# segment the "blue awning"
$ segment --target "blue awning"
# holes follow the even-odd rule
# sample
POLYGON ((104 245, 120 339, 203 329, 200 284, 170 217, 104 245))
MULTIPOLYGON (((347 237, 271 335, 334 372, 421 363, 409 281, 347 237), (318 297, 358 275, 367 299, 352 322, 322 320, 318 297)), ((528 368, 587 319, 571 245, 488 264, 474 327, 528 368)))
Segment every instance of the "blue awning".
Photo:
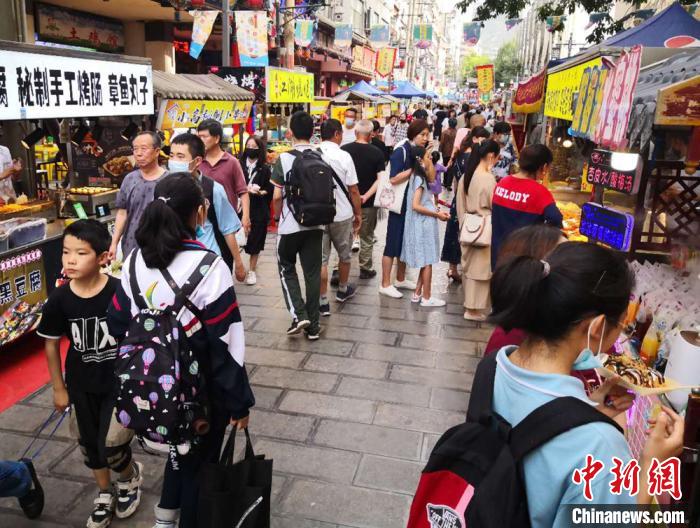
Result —
POLYGON ((395 97, 404 98, 421 97, 425 97, 426 93, 415 86, 411 83, 407 81, 399 81, 395 83, 397 87, 389 94, 395 97))
POLYGON ((346 91, 352 91, 354 92, 372 96, 381 95, 384 93, 368 83, 366 81, 362 80, 342 92, 338 92, 338 96, 346 91))
POLYGON ((700 22, 688 13, 677 1, 661 12, 635 27, 617 34, 601 43, 602 46, 608 46, 625 47, 637 45, 648 47, 664 47, 671 48, 700 46, 700 22))

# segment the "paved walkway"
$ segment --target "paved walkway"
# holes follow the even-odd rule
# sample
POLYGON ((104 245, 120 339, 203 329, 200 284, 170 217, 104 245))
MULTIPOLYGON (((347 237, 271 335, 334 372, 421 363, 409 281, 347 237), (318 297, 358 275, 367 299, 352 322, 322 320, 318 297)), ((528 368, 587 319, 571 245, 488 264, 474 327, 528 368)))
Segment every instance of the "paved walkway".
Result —
MULTIPOLYGON (((450 301, 445 309, 424 309, 410 303, 410 298, 395 300, 377 295, 377 278, 370 281, 357 281, 356 257, 352 274, 359 287, 357 296, 342 307, 332 301, 333 316, 323 320, 323 339, 313 343, 284 335, 290 321, 283 302, 274 257, 272 236, 260 261, 258 286, 236 286, 247 331, 247 363, 257 402, 250 419, 256 450, 274 459, 273 506, 273 528, 404 527, 419 474, 434 443, 442 432, 463 420, 474 370, 491 330, 462 320, 461 287, 446 287, 445 264, 434 269, 435 292, 450 301)), ((70 439, 67 426, 62 426, 36 463, 46 492, 47 504, 41 522, 30 522, 19 513, 16 500, 0 499, 0 526, 46 528, 85 526, 95 491, 75 443, 70 439)), ((48 386, 0 414, 0 458, 16 458, 51 410, 52 394, 48 386)), ((145 490, 140 511, 128 521, 115 520, 112 527, 151 528, 162 476, 163 459, 139 453, 138 458, 145 463, 145 490)), ((384 224, 376 229, 383 240, 384 224)))

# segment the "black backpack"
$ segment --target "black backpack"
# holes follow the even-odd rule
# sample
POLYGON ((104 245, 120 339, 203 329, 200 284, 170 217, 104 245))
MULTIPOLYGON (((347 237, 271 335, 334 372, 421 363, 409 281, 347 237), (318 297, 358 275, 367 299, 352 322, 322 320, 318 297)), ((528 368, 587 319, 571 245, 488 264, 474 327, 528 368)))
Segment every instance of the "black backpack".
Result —
POLYGON ((175 295, 174 305, 161 309, 154 309, 147 306, 136 282, 136 263, 138 252, 133 252, 130 265, 130 285, 135 303, 140 312, 132 318, 126 337, 120 345, 115 369, 119 384, 119 391, 116 403, 116 419, 125 427, 135 431, 137 435, 157 443, 175 445, 194 440, 197 435, 206 434, 208 426, 206 394, 201 362, 191 347, 184 328, 178 319, 178 314, 185 306, 200 319, 200 312, 188 298, 194 291, 218 257, 215 253, 207 253, 181 289, 166 269, 160 270, 175 295))
POLYGON ((288 153, 295 157, 290 170, 285 176, 285 198, 294 218, 301 226, 311 227, 332 224, 336 215, 335 180, 349 200, 348 192, 333 169, 323 158, 321 152, 315 149, 307 149, 303 151, 292 150, 288 153))
POLYGON ((620 426, 590 405, 574 397, 558 398, 536 409, 514 428, 492 410, 493 391, 496 368, 496 353, 481 360, 475 375, 466 422, 450 429, 438 440, 422 473, 411 508, 408 528, 433 528, 447 526, 455 528, 475 527, 482 528, 520 528, 530 527, 522 460, 526 455, 556 436, 579 426, 595 422, 609 423, 622 433, 620 426))

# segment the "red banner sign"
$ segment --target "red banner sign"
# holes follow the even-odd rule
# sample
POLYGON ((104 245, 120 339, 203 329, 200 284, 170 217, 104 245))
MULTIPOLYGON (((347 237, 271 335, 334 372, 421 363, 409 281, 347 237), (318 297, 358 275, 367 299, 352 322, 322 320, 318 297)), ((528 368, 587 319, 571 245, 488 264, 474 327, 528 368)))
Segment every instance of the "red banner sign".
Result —
POLYGON ((539 73, 531 77, 526 81, 519 83, 513 99, 512 106, 514 112, 519 113, 537 113, 541 108, 544 96, 546 77, 546 68, 539 73))

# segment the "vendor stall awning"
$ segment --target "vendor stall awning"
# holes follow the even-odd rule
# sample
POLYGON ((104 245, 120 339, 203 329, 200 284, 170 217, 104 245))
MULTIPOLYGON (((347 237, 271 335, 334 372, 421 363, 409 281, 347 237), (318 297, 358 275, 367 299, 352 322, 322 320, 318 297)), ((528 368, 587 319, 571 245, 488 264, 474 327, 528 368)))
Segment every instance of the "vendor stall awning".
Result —
POLYGON ((389 94, 395 97, 404 98, 421 97, 425 97, 426 93, 415 86, 411 83, 407 81, 399 81, 396 83, 396 88, 389 94))
POLYGON ((229 83, 214 74, 197 75, 193 74, 174 74, 153 70, 153 82, 156 95, 166 99, 206 100, 241 101, 254 100, 254 93, 229 83))
POLYGON ((352 90, 347 90, 333 98, 334 102, 358 101, 367 102, 375 102, 376 98, 366 94, 352 90))
POLYGON ((613 36, 602 43, 603 46, 610 46, 623 47, 637 45, 648 47, 660 47, 675 48, 700 46, 700 22, 687 12, 677 1, 664 10, 637 26, 613 36))
POLYGON ((347 89, 346 91, 352 91, 372 96, 381 95, 382 93, 381 91, 368 83, 366 81, 362 80, 347 89))

